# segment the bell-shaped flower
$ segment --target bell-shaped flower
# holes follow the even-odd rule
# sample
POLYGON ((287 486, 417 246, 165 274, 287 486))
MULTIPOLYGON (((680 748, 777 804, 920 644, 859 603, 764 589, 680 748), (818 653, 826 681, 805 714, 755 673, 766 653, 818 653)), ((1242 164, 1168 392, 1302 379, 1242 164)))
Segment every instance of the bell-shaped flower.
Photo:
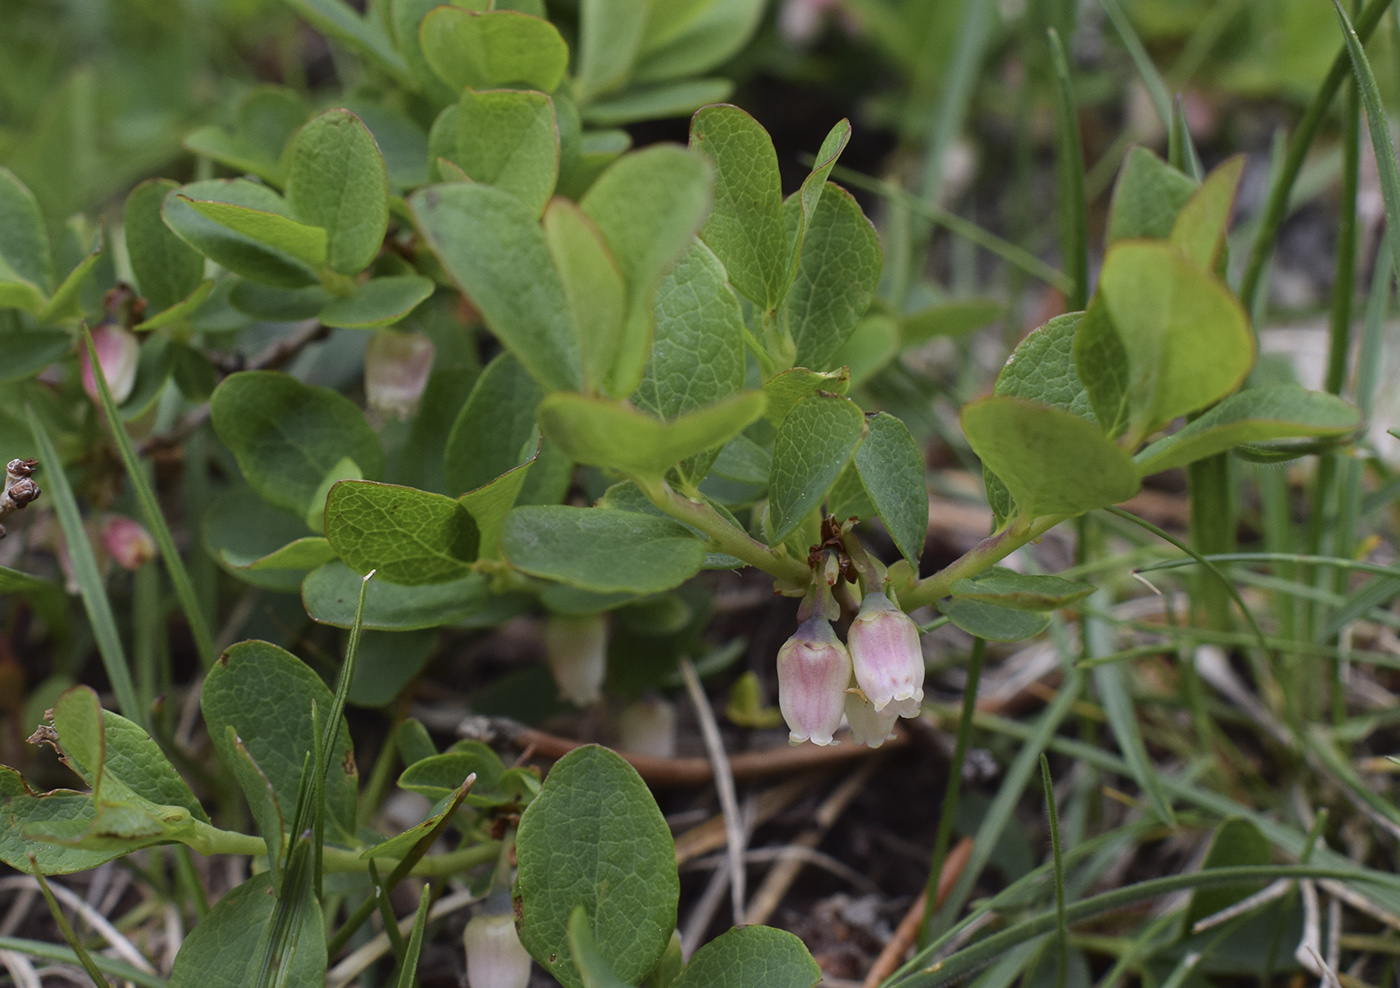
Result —
POLYGON ((868 699, 858 690, 849 690, 845 697, 845 712, 853 743, 866 745, 872 748, 877 748, 894 736, 893 727, 899 716, 891 705, 882 713, 876 711, 868 699))
MULTIPOLYGON (((92 330, 93 347, 114 402, 119 405, 129 397, 134 387, 140 350, 140 345, 136 336, 122 327, 105 322, 92 330)), ((82 384, 89 397, 95 402, 100 402, 99 393, 86 347, 79 347, 82 384)))
POLYGON ((519 939, 512 914, 495 915, 482 913, 475 916, 467 923, 463 935, 466 958, 466 979, 470 988, 527 988, 531 972, 531 959, 519 939))
POLYGON ((867 593, 847 635, 856 681, 876 712, 888 715, 892 706, 897 716, 913 717, 918 715, 922 699, 925 670, 918 628, 910 618, 879 591, 867 593))
POLYGON ((114 514, 104 518, 101 525, 100 534, 103 545, 112 559, 125 570, 134 571, 155 557, 157 548, 153 538, 145 528, 132 518, 114 514))
POLYGON ((621 749, 632 753, 665 758, 675 757, 677 745, 677 719, 674 706, 661 696, 647 696, 631 703, 621 711, 618 717, 618 744, 621 749))
POLYGON ((372 336, 366 348, 365 361, 365 386, 367 400, 371 406, 387 414, 405 418, 414 413, 426 388, 435 353, 433 341, 423 333, 381 329, 372 336))
POLYGON ((607 642, 608 634, 606 618, 600 614, 579 616, 549 615, 544 624, 544 640, 547 662, 562 696, 580 708, 588 706, 602 699, 602 687, 606 677, 607 642))
POLYGON ((790 730, 790 742, 794 744, 809 740, 819 745, 832 744, 835 731, 840 727, 846 688, 849 684, 852 666, 850 654, 824 618, 814 615, 801 624, 793 635, 780 649, 777 659, 779 707, 790 730))

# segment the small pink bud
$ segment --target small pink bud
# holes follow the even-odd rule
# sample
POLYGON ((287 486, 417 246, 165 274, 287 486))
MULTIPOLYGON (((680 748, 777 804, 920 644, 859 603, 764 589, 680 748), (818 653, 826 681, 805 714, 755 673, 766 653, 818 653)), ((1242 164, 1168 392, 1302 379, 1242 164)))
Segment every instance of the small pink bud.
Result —
POLYGON ((157 548, 151 535, 135 520, 122 515, 108 515, 102 522, 100 533, 103 545, 113 560, 124 569, 134 572, 157 555, 157 548))
POLYGON ((382 330, 374 334, 367 346, 365 358, 365 385, 368 402, 373 408, 405 419, 415 412, 426 386, 433 362, 435 350, 431 339, 422 333, 382 330))
MULTIPOLYGON (((121 404, 130 396, 135 382, 140 349, 139 341, 135 335, 114 324, 105 323, 92 330, 93 347, 115 404, 121 404)), ((86 346, 82 345, 80 349, 81 374, 84 390, 95 403, 101 401, 86 346)))
POLYGON ((522 945, 515 928, 513 917, 509 914, 499 915, 478 914, 467 923, 463 936, 466 959, 466 975, 469 988, 526 988, 530 980, 531 958, 522 945))
POLYGON ((879 748, 884 741, 894 737, 893 728, 898 716, 891 707, 883 713, 877 713, 869 701, 858 690, 846 693, 845 712, 853 743, 866 745, 872 748, 879 748))
POLYGON ((840 725, 845 694, 851 675, 852 664, 850 655, 825 619, 815 615, 805 621, 780 649, 777 659, 780 710, 790 729, 790 742, 794 744, 807 740, 820 745, 833 744, 833 735, 840 725))
POLYGON ((918 715, 922 699, 925 670, 918 628, 910 618, 893 604, 885 594, 875 591, 866 595, 847 635, 856 681, 877 713, 889 714, 888 708, 893 702, 897 716, 913 717, 918 715))
POLYGON ((544 624, 544 641, 547 661, 562 696, 581 708, 600 701, 607 668, 607 621, 601 614, 582 616, 549 615, 544 624))
POLYGON ((676 755, 677 725, 676 714, 673 706, 662 697, 646 697, 630 704, 621 711, 618 720, 619 748, 629 752, 656 757, 670 758, 676 755))

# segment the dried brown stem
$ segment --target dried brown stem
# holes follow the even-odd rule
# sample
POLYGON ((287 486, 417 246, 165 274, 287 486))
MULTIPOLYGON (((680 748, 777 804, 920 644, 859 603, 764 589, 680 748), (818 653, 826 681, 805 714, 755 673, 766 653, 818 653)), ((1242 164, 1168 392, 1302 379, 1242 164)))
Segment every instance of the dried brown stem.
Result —
MULTIPOLYGON (((920 893, 892 936, 870 969, 861 988, 875 988, 897 969, 904 955, 914 943, 924 918, 927 897, 920 893)), ((941 907, 964 870, 971 855, 973 843, 971 837, 964 837, 947 855, 940 873, 937 891, 937 905, 941 907)))

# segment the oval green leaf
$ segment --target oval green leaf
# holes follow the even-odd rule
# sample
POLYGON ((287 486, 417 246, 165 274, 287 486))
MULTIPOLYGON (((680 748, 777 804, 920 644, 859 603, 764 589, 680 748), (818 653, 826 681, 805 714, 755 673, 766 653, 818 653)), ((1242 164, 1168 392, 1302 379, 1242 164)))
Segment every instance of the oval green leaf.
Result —
POLYGON ((649 593, 672 589, 697 573, 705 562, 704 544, 680 525, 668 519, 621 511, 560 505, 518 506, 506 516, 501 533, 501 549, 508 563, 527 574, 598 593, 649 593))

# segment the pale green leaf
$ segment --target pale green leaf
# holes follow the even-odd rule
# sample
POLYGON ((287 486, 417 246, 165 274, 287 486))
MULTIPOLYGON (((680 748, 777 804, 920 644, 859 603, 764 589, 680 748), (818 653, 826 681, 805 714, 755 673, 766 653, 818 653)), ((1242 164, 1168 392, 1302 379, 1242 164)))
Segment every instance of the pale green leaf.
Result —
POLYGON ((788 537, 821 502, 843 468, 865 432, 865 419, 859 407, 845 397, 829 394, 815 394, 799 401, 780 423, 774 443, 773 460, 769 483, 769 509, 772 529, 770 543, 775 545, 788 537))

